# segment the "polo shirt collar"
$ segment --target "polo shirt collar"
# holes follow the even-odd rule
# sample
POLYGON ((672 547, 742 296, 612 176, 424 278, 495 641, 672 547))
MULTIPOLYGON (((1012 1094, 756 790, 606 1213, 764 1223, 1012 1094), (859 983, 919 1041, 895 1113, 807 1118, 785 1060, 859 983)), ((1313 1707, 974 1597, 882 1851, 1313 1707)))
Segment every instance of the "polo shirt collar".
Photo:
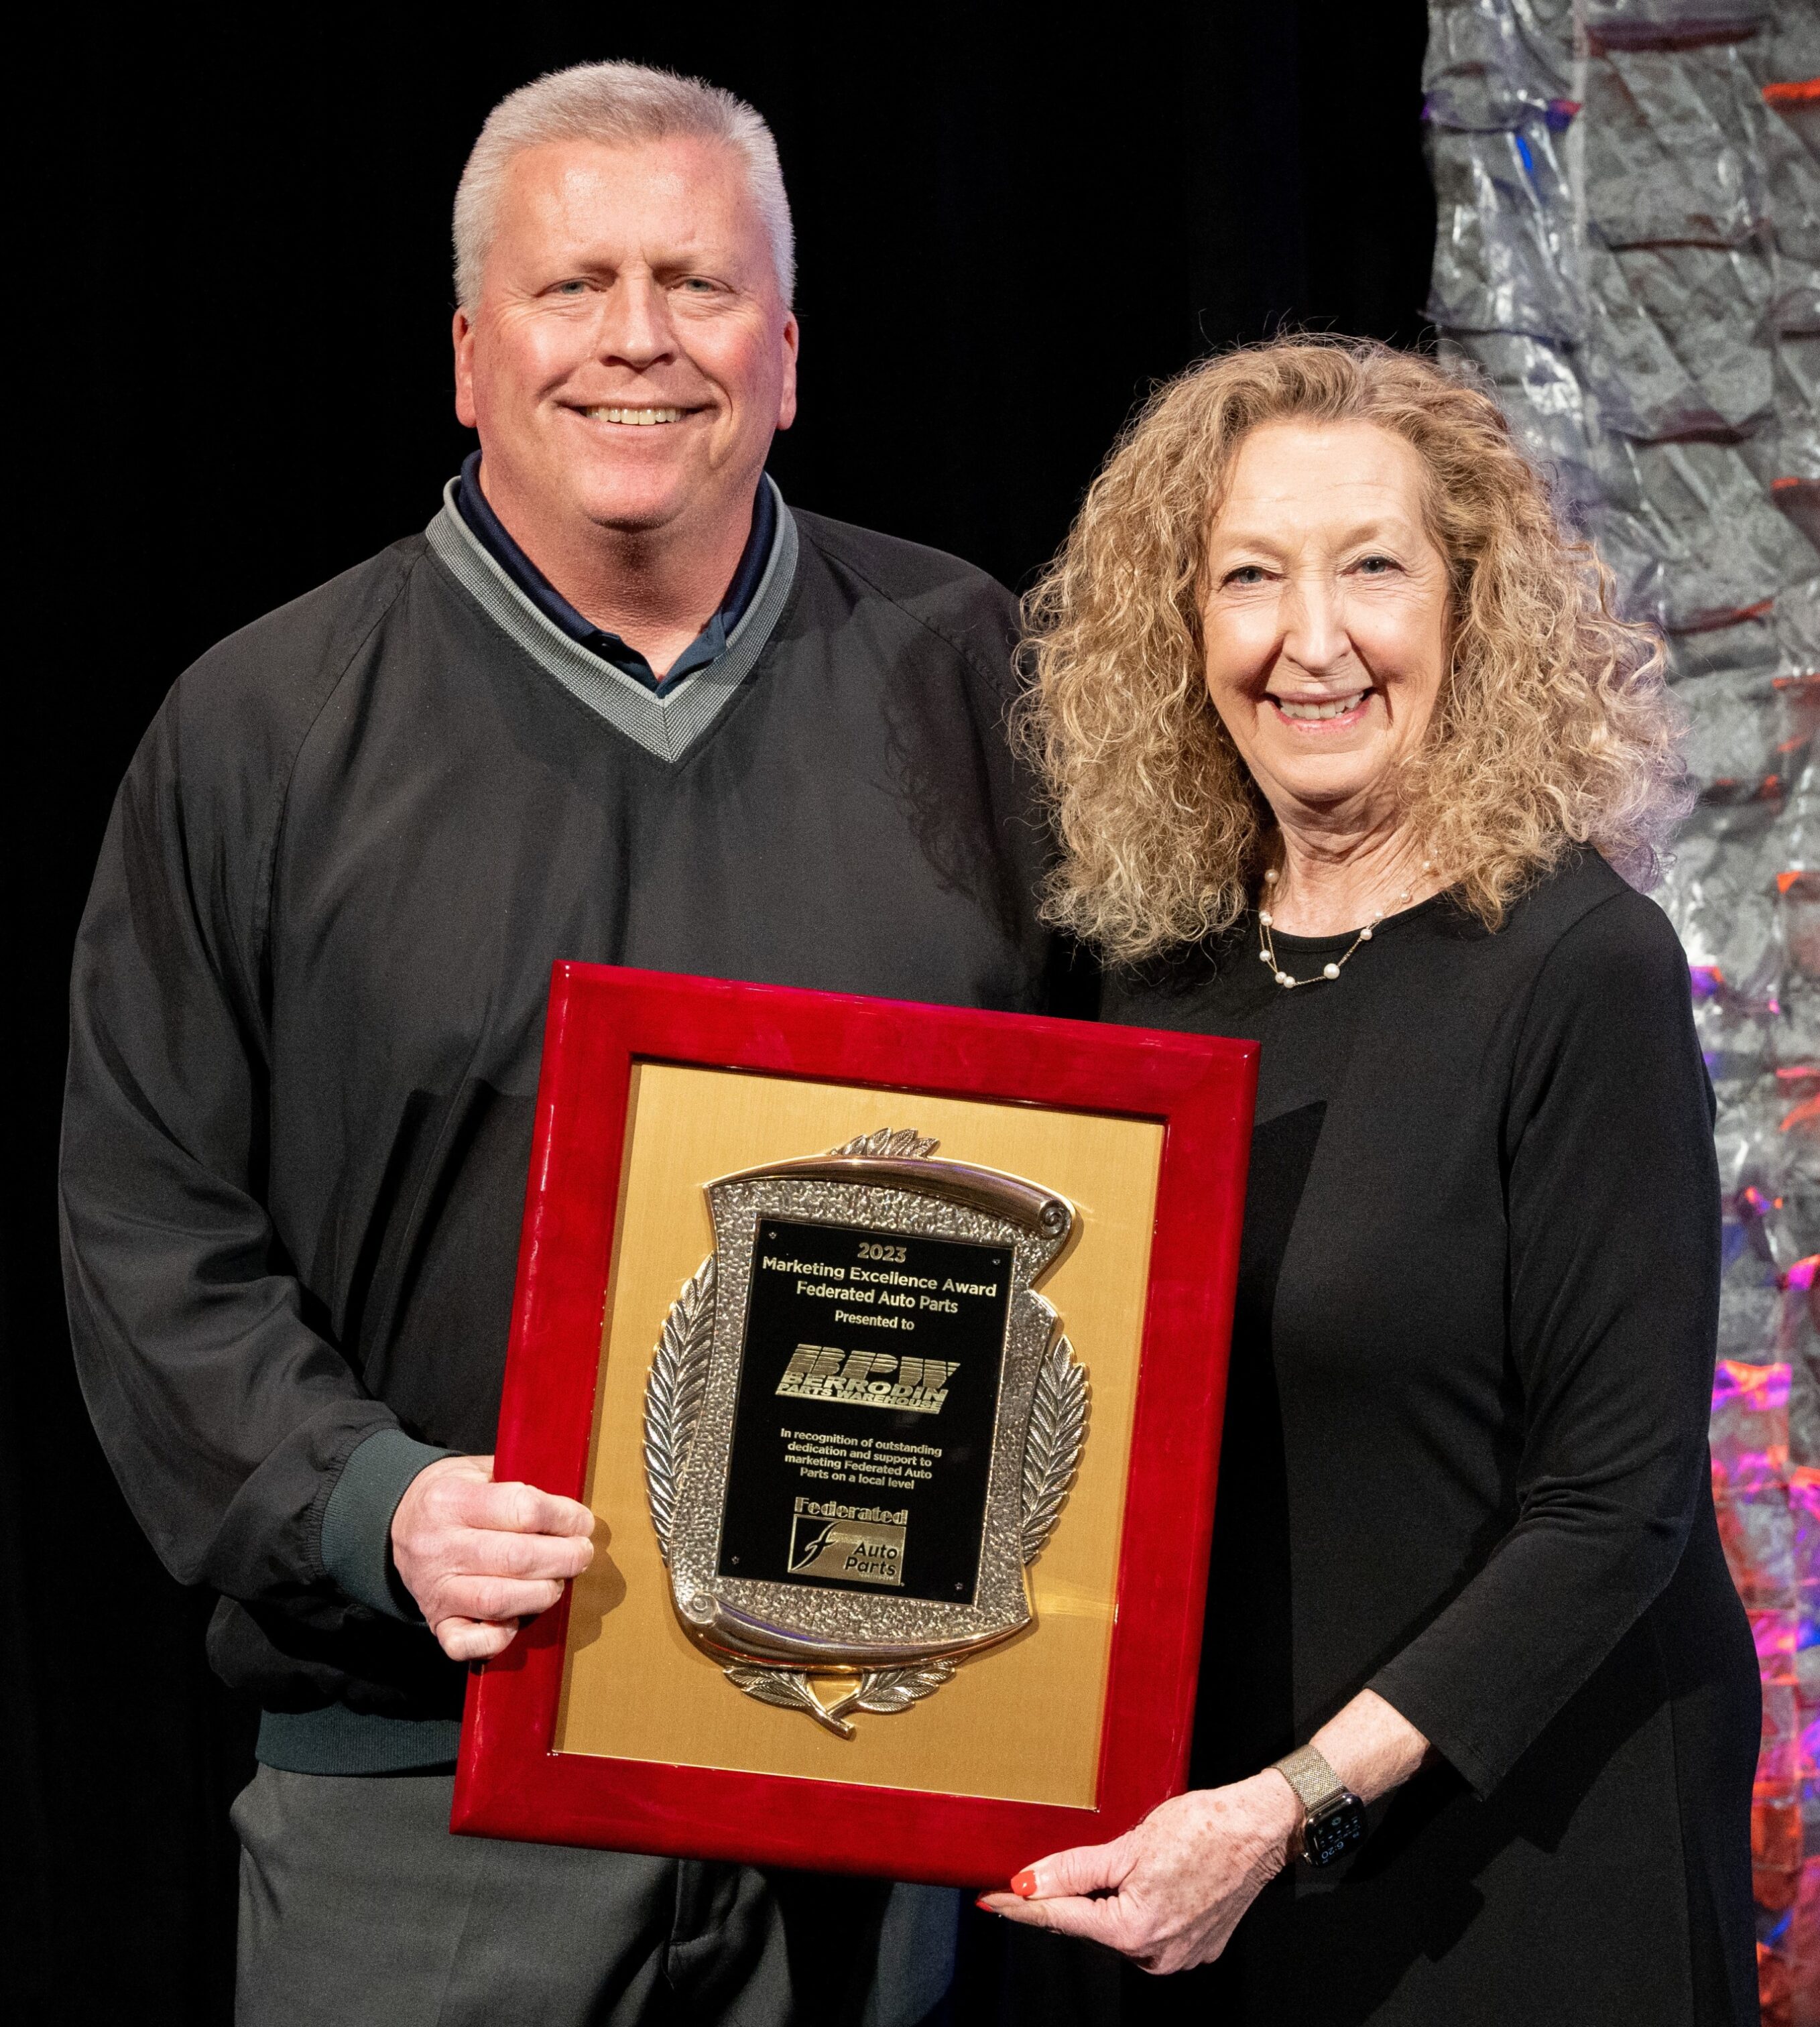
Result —
POLYGON ((778 529, 776 497, 773 487, 762 478, 754 500, 752 524, 741 557, 720 605, 700 635, 685 648, 663 678, 659 678, 645 657, 615 634, 596 626, 559 593, 513 538, 487 501, 478 482, 482 453, 477 449, 465 460, 453 489, 454 504, 462 519, 511 581, 550 622, 574 640, 660 697, 670 696, 690 676, 718 661, 726 651, 729 637, 751 604, 770 559, 778 529))

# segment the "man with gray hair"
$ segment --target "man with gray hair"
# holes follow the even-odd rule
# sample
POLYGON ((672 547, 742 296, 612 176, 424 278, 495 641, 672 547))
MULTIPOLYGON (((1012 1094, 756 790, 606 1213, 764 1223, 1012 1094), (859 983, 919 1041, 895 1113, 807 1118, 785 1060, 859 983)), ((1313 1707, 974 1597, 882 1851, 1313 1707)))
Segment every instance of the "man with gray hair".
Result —
POLYGON ((456 202, 456 407, 480 441, 426 530, 221 643, 177 681, 122 785, 77 947, 62 1183, 69 1308, 87 1399, 123 1488, 168 1568, 221 1593, 209 1637, 216 1669, 262 1704, 258 1774, 234 1808, 242 1850, 238 2018, 245 2023, 775 2021, 833 2009, 862 2027, 908 2027, 940 2001, 952 1957, 952 1896, 448 1834, 464 1663, 498 1652, 590 1560, 593 1516, 574 1501, 493 1480, 490 1465, 550 962, 560 957, 973 1006, 1039 1010, 1050 949, 1033 914, 1043 836, 1003 735, 1015 607, 999 586, 953 558, 789 509, 763 470, 773 431, 793 420, 797 356, 790 219, 772 137, 751 108, 698 81, 611 63, 548 76, 502 102, 473 150, 456 202))

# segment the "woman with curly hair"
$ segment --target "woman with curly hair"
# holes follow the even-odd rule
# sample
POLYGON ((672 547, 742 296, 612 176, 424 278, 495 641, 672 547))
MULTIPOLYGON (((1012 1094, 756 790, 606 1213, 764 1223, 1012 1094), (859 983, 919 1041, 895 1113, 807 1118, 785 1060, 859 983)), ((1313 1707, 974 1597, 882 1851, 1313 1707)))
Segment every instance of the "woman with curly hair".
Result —
POLYGON ((1113 1842, 1045 1856, 984 1904, 1019 1922, 1095 1940, 1163 1979, 1024 1956, 1055 2019, 1436 2022, 1698 2027, 1756 2021, 1748 1831, 1759 1703, 1752 1645, 1714 1523, 1705 1436, 1715 1339, 1719 1221, 1710 1105, 1677 938, 1642 893, 1685 798, 1656 643, 1611 614, 1603 567, 1563 526, 1491 400, 1438 365, 1371 345, 1286 340, 1213 360, 1161 390, 1116 449, 1028 611, 1032 676, 1023 733, 1045 770, 1062 847, 1050 910, 1109 958, 1106 1014, 1136 1025, 1256 1037, 1263 1043, 1190 1791, 1113 1842))

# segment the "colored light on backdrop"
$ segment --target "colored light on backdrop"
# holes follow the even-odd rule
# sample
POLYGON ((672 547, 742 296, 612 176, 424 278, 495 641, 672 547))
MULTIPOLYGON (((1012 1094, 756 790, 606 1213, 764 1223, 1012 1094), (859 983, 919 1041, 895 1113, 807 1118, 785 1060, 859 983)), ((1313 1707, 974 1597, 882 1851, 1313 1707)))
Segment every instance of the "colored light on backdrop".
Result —
POLYGON ((1820 2027, 1820 6, 1800 0, 1431 0, 1424 87, 1438 225, 1429 311, 1445 353, 1469 359, 1489 378, 1515 431, 1614 573, 1619 607, 1662 630, 1670 681, 1689 718, 1688 765, 1700 793, 1659 895, 1686 947, 1700 1042, 1718 1103, 1715 1140, 1725 1203, 1719 1345, 1712 1421, 1713 1486, 1728 1558, 1753 1626, 1765 1700, 1752 1822, 1760 1991, 1766 2027, 1820 2027))

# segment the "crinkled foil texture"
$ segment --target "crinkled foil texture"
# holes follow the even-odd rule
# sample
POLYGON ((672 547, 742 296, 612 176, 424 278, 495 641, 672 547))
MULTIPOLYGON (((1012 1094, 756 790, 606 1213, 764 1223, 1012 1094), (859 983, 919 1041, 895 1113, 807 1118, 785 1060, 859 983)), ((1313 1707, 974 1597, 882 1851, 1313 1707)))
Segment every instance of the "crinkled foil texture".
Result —
POLYGON ((1723 1276, 1712 1433, 1714 1486, 1729 1559, 1755 1631, 1766 1702, 1753 1831, 1765 2021, 1820 2024, 1820 99, 1800 87, 1820 77, 1820 5, 1791 0, 1430 0, 1425 113, 1438 221, 1429 307, 1445 353, 1477 366, 1569 514, 1612 567, 1622 609, 1661 630, 1670 681, 1688 718, 1687 762, 1700 793, 1659 895, 1686 946, 1700 1034, 1718 1104, 1715 1135, 1725 1203, 1723 1276))

